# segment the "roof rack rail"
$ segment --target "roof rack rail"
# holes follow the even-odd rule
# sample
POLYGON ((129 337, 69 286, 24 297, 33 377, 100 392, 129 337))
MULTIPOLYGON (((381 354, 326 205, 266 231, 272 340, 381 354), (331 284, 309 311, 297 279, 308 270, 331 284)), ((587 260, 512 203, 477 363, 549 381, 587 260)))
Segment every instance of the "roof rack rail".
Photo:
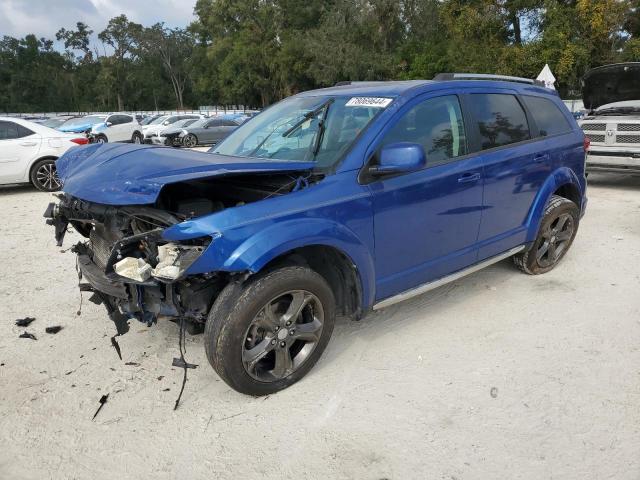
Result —
POLYGON ((544 82, 536 80, 520 77, 490 74, 470 73, 440 73, 435 76, 433 80, 439 81, 454 80, 493 80, 513 82, 544 86, 544 82))

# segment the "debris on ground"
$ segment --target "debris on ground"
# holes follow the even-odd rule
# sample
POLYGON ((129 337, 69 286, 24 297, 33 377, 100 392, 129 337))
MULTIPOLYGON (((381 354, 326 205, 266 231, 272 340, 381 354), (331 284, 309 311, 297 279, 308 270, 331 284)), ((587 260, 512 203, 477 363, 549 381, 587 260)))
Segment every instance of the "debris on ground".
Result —
POLYGON ((35 317, 24 317, 26 318, 16 319, 15 323, 17 326, 24 327, 28 326, 28 325, 34 321, 35 321, 35 317))
POLYGON ((33 334, 25 331, 25 332, 19 335, 19 338, 29 338, 33 340, 37 340, 36 336, 33 334))
POLYGON ((120 347, 116 339, 117 334, 116 336, 111 337, 111 343, 112 345, 115 349, 120 359, 121 360, 122 360, 122 356, 120 347))
POLYGON ((56 334, 64 328, 61 326, 51 326, 45 328, 45 332, 49 334, 56 334))
POLYGON ((173 360, 172 365, 173 366, 181 368, 187 368, 194 369, 198 367, 198 365, 196 364, 187 363, 184 359, 180 358, 175 358, 174 356, 173 360))
POLYGON ((496 387, 492 387, 490 391, 490 394, 492 398, 497 398, 498 393, 498 389, 496 387))
POLYGON ((140 363, 134 362, 126 362, 125 365, 132 366, 140 366, 140 363))
POLYGON ((106 403, 109 396, 109 394, 106 394, 102 396, 99 401, 100 404, 93 417, 92 420, 94 420, 104 405, 106 403))

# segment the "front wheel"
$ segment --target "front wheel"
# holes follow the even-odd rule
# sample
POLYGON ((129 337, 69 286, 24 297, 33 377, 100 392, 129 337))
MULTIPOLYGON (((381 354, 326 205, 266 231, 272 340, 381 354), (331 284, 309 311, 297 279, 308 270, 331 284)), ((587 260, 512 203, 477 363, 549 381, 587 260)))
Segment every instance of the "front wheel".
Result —
POLYGON ((38 190, 46 192, 52 192, 60 189, 61 185, 56 169, 55 160, 51 159, 45 159, 37 162, 33 167, 31 171, 30 178, 31 182, 38 190))
POLYGON ((100 134, 96 136, 94 142, 100 144, 108 143, 108 140, 106 136, 102 134, 100 134))
POLYGON ((322 276, 307 267, 286 267, 271 272, 242 287, 231 283, 217 298, 209 314, 205 331, 205 349, 209 362, 224 381, 239 392, 256 396, 271 394, 287 387, 298 381, 314 366, 328 344, 334 326, 335 304, 333 292, 322 276))
POLYGON ((131 142, 135 144, 142 144, 143 142, 143 138, 142 134, 138 132, 134 132, 132 136, 131 142))
POLYGON ((195 135, 191 134, 187 134, 183 139, 183 144, 185 147, 192 148, 197 146, 198 142, 198 141, 195 135))
POLYGON ((579 208, 575 203, 565 198, 554 195, 546 206, 538 235, 530 248, 514 256, 514 262, 519 269, 529 274, 539 274, 548 272, 556 266, 567 252, 571 245, 577 233, 579 221, 579 208))

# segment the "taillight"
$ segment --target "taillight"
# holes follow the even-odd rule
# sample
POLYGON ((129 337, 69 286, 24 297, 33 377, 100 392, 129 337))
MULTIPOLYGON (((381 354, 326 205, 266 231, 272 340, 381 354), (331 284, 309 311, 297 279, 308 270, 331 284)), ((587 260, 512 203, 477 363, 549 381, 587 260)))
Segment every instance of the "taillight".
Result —
POLYGON ((589 150, 591 141, 590 141, 589 137, 585 136, 584 138, 583 145, 584 151, 586 152, 589 150))
POLYGON ((80 138, 75 138, 70 140, 70 141, 79 145, 84 145, 89 143, 89 142, 88 138, 84 137, 78 137, 80 138))

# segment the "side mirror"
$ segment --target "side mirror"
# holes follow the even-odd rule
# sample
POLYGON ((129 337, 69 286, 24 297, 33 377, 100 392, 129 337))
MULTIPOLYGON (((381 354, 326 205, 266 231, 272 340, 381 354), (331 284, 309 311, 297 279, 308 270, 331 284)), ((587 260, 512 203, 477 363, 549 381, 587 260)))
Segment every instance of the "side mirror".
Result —
POLYGON ((165 121, 161 124, 164 126, 166 126, 170 124, 168 120, 166 121, 165 121))
POLYGON ((106 122, 106 126, 108 127, 110 127, 114 124, 111 122, 106 122))
POLYGON ((384 175, 404 173, 408 173, 422 169, 426 164, 426 157, 423 146, 415 143, 401 142, 384 146, 378 155, 378 164, 369 167, 369 173, 373 175, 384 175))

